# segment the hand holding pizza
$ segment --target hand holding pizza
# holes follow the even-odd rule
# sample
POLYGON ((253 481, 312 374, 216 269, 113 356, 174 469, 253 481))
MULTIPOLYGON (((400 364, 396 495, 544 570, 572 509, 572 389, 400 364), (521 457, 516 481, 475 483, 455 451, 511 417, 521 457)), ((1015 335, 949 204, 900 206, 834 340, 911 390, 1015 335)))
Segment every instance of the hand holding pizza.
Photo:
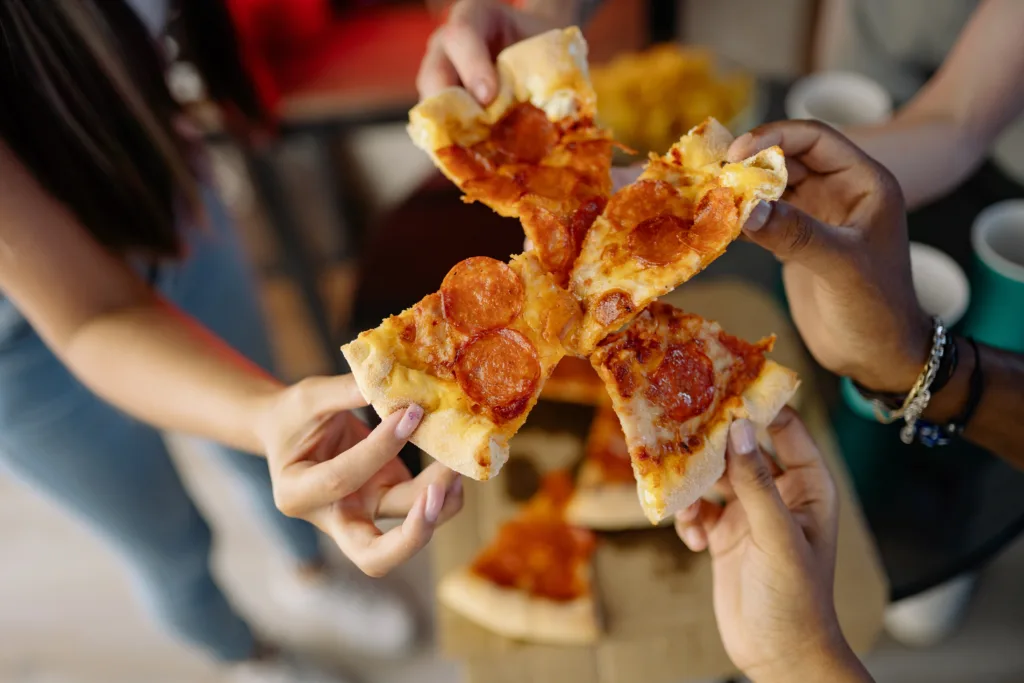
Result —
POLYGON ((743 229, 747 238, 771 251, 784 263, 783 276, 793 318, 805 343, 818 362, 835 373, 851 376, 865 386, 882 391, 905 392, 913 385, 926 360, 931 339, 931 323, 917 303, 911 277, 905 209, 898 183, 890 173, 833 128, 811 121, 789 121, 764 125, 734 140, 729 151, 729 159, 739 159, 777 144, 785 153, 789 181, 782 202, 758 204, 743 229))
POLYGON ((431 97, 447 87, 464 85, 481 104, 489 104, 498 93, 498 79, 495 63, 496 56, 503 48, 557 26, 557 21, 539 15, 522 12, 499 0, 461 0, 452 5, 445 22, 431 37, 417 77, 417 86, 421 98, 431 97))
POLYGON ((783 472, 759 449, 752 423, 738 419, 730 428, 726 474, 721 483, 727 500, 724 506, 701 500, 676 515, 676 530, 691 551, 709 550, 712 559, 714 607, 724 646, 732 661, 750 678, 765 682, 803 680, 869 681, 843 637, 838 624, 832 597, 838 527, 838 507, 834 483, 809 433, 792 409, 785 408, 768 429, 783 472))
POLYGON ((333 539, 347 556, 366 574, 380 577, 411 557, 429 541, 434 529, 462 508, 461 477, 437 462, 413 479, 398 454, 420 422, 424 411, 415 404, 388 416, 372 431, 350 411, 366 404, 351 375, 336 377, 307 379, 283 391, 270 402, 262 417, 260 432, 270 468, 277 507, 286 515, 307 520, 333 539), (376 524, 378 518, 404 518, 403 524, 383 534, 376 524))

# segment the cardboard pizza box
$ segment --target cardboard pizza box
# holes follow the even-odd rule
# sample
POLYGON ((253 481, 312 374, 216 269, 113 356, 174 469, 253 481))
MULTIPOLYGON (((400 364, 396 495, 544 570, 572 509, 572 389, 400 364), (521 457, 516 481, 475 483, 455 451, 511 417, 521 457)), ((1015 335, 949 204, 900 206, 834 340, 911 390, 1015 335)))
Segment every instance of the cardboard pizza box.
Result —
MULTIPOLYGON (((466 683, 561 683, 567 679, 577 683, 674 683, 718 677, 734 672, 719 638, 712 607, 709 556, 688 552, 670 527, 600 535, 595 561, 595 591, 603 611, 604 635, 595 645, 580 647, 553 647, 516 642, 491 633, 439 605, 437 613, 438 642, 444 656, 463 661, 466 683)), ((779 337, 772 358, 800 373, 803 383, 797 398, 798 407, 828 461, 837 482, 841 514, 835 592, 837 610, 844 633, 857 652, 869 650, 881 630, 888 588, 873 542, 865 526, 831 432, 824 403, 814 392, 812 369, 798 336, 776 302, 766 292, 740 281, 718 279, 707 283, 695 282, 665 298, 668 302, 721 323, 728 332, 751 341, 773 333, 779 337)), ((580 457, 593 408, 542 402, 535 408, 522 432, 511 441, 512 458, 498 477, 486 483, 467 481, 464 511, 437 532, 431 546, 435 581, 446 573, 468 563, 534 489, 541 472, 570 465, 580 457)))

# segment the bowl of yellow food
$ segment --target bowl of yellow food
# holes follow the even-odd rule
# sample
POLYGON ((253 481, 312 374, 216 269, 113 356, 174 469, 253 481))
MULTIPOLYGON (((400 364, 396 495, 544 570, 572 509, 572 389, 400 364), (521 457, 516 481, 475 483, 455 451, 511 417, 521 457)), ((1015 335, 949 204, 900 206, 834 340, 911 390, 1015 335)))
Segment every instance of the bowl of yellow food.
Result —
MULTIPOLYGON (((716 118, 737 135, 760 123, 762 99, 754 77, 717 59, 709 50, 699 47, 663 43, 640 52, 620 55, 606 64, 592 67, 591 76, 598 100, 599 122, 611 130, 617 141, 644 156, 651 152, 662 154, 684 134, 709 116, 716 118)), ((617 163, 623 163, 637 158, 627 154, 620 154, 617 163)))

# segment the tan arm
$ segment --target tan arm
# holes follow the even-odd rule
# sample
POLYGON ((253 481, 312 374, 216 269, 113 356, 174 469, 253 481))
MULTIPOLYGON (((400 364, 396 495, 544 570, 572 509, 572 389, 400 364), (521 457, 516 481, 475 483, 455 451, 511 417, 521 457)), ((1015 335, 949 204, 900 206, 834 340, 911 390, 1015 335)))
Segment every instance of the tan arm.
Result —
POLYGON ((997 137, 1024 109, 1024 3, 1019 0, 985 0, 974 13, 938 72, 914 98, 883 126, 848 130, 849 137, 894 173, 900 184, 909 207, 914 208, 946 194, 958 186, 981 164, 997 137))
POLYGON ((46 192, 0 141, 0 290, 12 300, 47 344, 83 383, 97 394, 132 415, 161 428, 204 436, 254 453, 263 448, 253 430, 266 403, 279 387, 278 383, 154 293, 122 260, 98 245, 68 211, 46 192))

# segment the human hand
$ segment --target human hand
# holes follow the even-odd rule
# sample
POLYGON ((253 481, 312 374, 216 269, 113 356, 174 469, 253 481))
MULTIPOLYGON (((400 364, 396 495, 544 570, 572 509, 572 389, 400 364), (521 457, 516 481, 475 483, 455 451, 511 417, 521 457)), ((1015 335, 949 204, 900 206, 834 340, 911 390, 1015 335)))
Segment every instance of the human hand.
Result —
POLYGON ((266 449, 277 507, 288 516, 306 519, 328 535, 360 569, 370 576, 382 576, 411 557, 429 541, 434 529, 461 509, 463 498, 460 476, 439 463, 432 464, 414 479, 397 455, 424 416, 421 407, 412 405, 387 417, 372 431, 350 411, 366 404, 351 375, 306 379, 273 395, 262 412, 258 434, 266 449), (401 525, 383 534, 376 524, 378 518, 405 518, 401 525))
POLYGON ((760 450, 751 422, 738 420, 730 428, 726 473, 718 487, 726 501, 724 506, 702 500, 676 514, 676 532, 692 551, 708 550, 712 560, 714 608, 723 643, 730 658, 745 675, 759 683, 805 680, 870 680, 853 676, 864 672, 844 640, 834 609, 833 586, 838 526, 838 509, 835 485, 808 431, 792 409, 784 408, 769 430, 782 470, 760 450))
POLYGON ((498 0, 459 0, 450 8, 446 21, 431 37, 417 77, 417 87, 421 98, 429 97, 448 87, 462 85, 482 104, 489 104, 498 93, 498 79, 495 62, 498 53, 507 46, 559 26, 560 22, 555 18, 522 12, 498 0))
POLYGON ((828 370, 851 377, 871 389, 905 393, 914 384, 926 360, 931 342, 931 323, 918 304, 911 277, 905 209, 899 186, 891 174, 838 132, 823 124, 807 121, 788 121, 764 125, 734 140, 729 151, 729 160, 740 160, 777 144, 785 153, 790 182, 781 202, 757 204, 743 230, 747 238, 769 250, 783 262, 783 277, 793 319, 812 356, 828 370))

